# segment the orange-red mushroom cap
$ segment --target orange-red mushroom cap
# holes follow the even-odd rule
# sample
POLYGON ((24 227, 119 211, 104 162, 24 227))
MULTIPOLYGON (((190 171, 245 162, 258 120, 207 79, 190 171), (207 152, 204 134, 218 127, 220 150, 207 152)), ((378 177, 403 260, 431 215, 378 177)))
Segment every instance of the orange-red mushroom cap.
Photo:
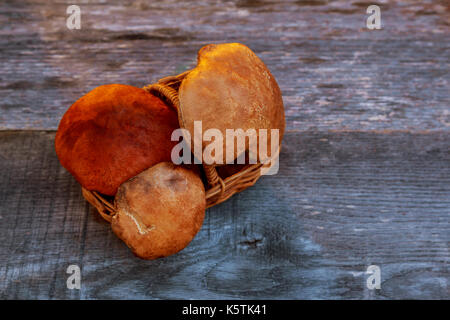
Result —
POLYGON ((61 163, 76 179, 86 189, 109 195, 114 195, 121 184, 141 172, 159 162, 170 161, 172 148, 178 142, 171 142, 171 133, 179 127, 176 112, 157 97, 142 89, 131 86, 118 84, 111 84, 97 87, 75 102, 64 115, 59 125, 55 140, 55 147, 57 155, 61 163))

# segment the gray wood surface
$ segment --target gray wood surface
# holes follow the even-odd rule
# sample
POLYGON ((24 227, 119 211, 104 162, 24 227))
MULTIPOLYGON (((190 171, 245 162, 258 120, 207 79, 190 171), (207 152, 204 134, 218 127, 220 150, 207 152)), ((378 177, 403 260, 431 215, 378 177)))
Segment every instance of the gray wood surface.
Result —
POLYGON ((66 29, 66 8, 72 1, 20 1, 4 0, 0 5, 0 299, 47 299, 143 298, 150 299, 198 298, 339 299, 449 299, 450 189, 450 6, 448 1, 249 1, 85 1, 81 1, 82 30, 66 29), (222 204, 208 210, 202 230, 185 250, 169 258, 150 262, 137 259, 111 231, 109 227, 82 198, 79 185, 59 164, 53 148, 54 132, 63 113, 81 95, 102 84, 121 83, 142 86, 165 76, 182 72, 194 66, 198 49, 209 42, 244 42, 263 59, 279 82, 286 108, 287 131, 280 160, 280 173, 261 178, 256 185, 222 204), (370 31, 365 28, 367 6, 378 2, 382 11, 382 30, 370 31), (68 290, 66 269, 73 263, 82 268, 81 290, 68 290), (381 290, 368 290, 366 268, 373 263, 381 268, 381 290))
POLYGON ((177 255, 151 262, 137 259, 112 232, 109 226, 82 198, 79 185, 59 164, 53 148, 54 132, 15 132, 0 132, 0 280, 0 298, 205 298, 295 298, 344 298, 353 299, 448 298, 450 224, 449 220, 450 196, 449 137, 447 133, 430 134, 345 132, 338 133, 290 132, 286 136, 278 175, 262 177, 256 185, 222 204, 208 210, 202 229, 190 245, 177 255), (71 264, 77 264, 82 268, 81 291, 66 289, 66 268, 71 264), (367 290, 365 270, 373 263, 381 268, 381 290, 367 290))
POLYGON ((165 76, 181 72, 195 66, 197 52, 204 44, 220 42, 242 42, 254 50, 268 66, 278 81, 283 94, 286 108, 288 129, 315 130, 343 129, 348 130, 394 129, 399 130, 436 130, 450 125, 448 88, 450 79, 449 46, 450 16, 449 1, 398 1, 381 4, 383 30, 370 31, 365 26, 367 17, 366 8, 373 2, 349 1, 177 1, 93 1, 81 4, 81 30, 67 30, 66 25, 66 7, 74 1, 36 1, 1 1, 0 9, 0 129, 55 129, 64 111, 83 94, 97 86, 108 83, 120 83, 142 86, 165 76))

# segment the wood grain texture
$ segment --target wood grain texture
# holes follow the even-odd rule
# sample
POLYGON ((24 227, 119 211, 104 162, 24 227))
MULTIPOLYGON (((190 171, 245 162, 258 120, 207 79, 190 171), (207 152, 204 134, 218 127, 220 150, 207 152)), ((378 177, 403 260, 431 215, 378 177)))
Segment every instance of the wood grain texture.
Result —
POLYGON ((268 66, 278 81, 284 97, 288 129, 328 131, 327 130, 448 130, 450 125, 449 100, 450 51, 448 38, 450 33, 450 9, 448 1, 380 1, 383 30, 369 31, 365 26, 367 17, 366 8, 375 1, 250 1, 116 1, 112 4, 104 1, 81 2, 82 30, 67 30, 66 25, 66 7, 74 2, 67 0, 55 2, 43 0, 9 1, 0 2, 0 129, 55 129, 64 111, 83 94, 102 84, 119 83, 142 86, 168 75, 179 73, 194 66, 197 50, 205 44, 221 42, 241 42, 253 49, 268 66))
POLYGON ((7 299, 124 299, 241 298, 298 299, 305 298, 364 299, 449 299, 450 259, 450 97, 448 93, 450 77, 450 9, 448 1, 380 1, 383 30, 370 31, 365 28, 366 8, 374 1, 308 0, 275 2, 259 0, 201 1, 81 1, 82 30, 66 29, 66 8, 72 1, 0 1, 0 236, 0 298, 7 299), (79 185, 59 164, 53 148, 54 132, 63 113, 79 97, 95 87, 106 83, 123 83, 140 87, 168 75, 179 73, 195 66, 197 50, 207 43, 240 42, 246 44, 260 56, 278 80, 286 107, 287 133, 284 140, 279 174, 261 178, 256 185, 222 204, 208 210, 202 230, 185 250, 169 258, 150 262, 137 259, 112 232, 109 227, 82 198, 79 185), (365 271, 371 263, 381 267, 382 290, 367 290, 365 271), (71 263, 82 267, 82 290, 68 290, 66 269, 71 263))
POLYGON ((450 136, 448 132, 419 133, 397 132, 288 132, 285 137, 279 174, 260 178, 256 185, 222 204, 208 210, 203 227, 192 243, 179 254, 158 261, 143 261, 136 258, 82 198, 79 185, 59 164, 53 148, 54 133, 45 131, 7 131, 0 134, 0 297, 6 299, 105 298, 167 299, 182 298, 240 298, 257 299, 312 298, 361 299, 448 298, 450 226, 450 136), (66 268, 72 263, 82 268, 82 290, 67 290, 66 285, 66 268), (366 268, 372 264, 380 265, 382 279, 381 290, 371 291, 366 288, 366 268))

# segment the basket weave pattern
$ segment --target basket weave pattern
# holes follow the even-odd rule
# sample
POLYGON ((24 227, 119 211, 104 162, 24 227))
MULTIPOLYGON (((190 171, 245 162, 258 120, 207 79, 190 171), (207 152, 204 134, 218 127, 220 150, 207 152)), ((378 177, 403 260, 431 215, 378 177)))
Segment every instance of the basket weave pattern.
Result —
MULTIPOLYGON (((208 208, 225 201, 235 194, 255 184, 260 177, 262 164, 250 164, 245 166, 238 172, 230 176, 223 179, 218 175, 215 165, 211 165, 203 164, 202 166, 208 183, 205 187, 206 191, 206 204, 208 208)), ((172 106, 178 110, 180 106, 178 95, 178 89, 184 77, 191 71, 187 71, 179 75, 167 77, 159 80, 156 84, 152 84, 144 87, 145 90, 162 98, 172 106)), ((102 195, 94 191, 90 191, 82 188, 82 193, 85 199, 96 208, 102 217, 109 222, 115 213, 115 208, 112 202, 102 195)))

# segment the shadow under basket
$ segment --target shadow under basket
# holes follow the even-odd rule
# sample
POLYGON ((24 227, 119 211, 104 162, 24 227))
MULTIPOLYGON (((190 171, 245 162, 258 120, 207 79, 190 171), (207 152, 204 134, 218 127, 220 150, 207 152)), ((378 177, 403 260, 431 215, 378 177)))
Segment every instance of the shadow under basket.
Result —
MULTIPOLYGON (((228 177, 222 179, 218 173, 215 165, 211 165, 203 164, 202 166, 207 182, 205 186, 206 194, 206 206, 209 208, 225 201, 235 194, 255 184, 260 177, 263 164, 259 163, 257 164, 250 164, 243 166, 241 170, 228 177)), ((187 71, 179 75, 167 77, 160 80, 155 84, 145 86, 143 89, 153 94, 158 96, 164 100, 170 105, 178 110, 180 106, 178 96, 178 90, 183 79, 191 71, 187 71)), ((110 223, 115 213, 114 201, 113 197, 103 195, 97 192, 87 190, 82 187, 82 194, 87 201, 96 208, 102 217, 110 223)))

